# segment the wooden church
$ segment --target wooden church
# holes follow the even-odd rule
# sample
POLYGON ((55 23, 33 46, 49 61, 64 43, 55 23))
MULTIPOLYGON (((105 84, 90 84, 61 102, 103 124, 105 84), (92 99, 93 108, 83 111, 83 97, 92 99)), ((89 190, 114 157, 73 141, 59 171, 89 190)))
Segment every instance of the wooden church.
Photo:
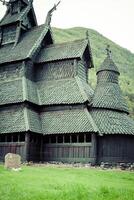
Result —
POLYGON ((118 81, 119 72, 111 57, 109 50, 107 50, 107 56, 97 72, 97 84, 94 92, 88 83, 88 71, 94 67, 93 62, 89 39, 85 39, 61 44, 55 44, 53 39, 50 25, 52 12, 56 9, 56 5, 48 13, 45 24, 38 26, 32 3, 32 0, 11 0, 6 2, 7 10, 4 16, 0 22, 0 161, 4 161, 4 156, 8 153, 16 153, 21 155, 23 161, 44 162, 56 161, 59 162, 79 162, 97 164, 104 162, 114 163, 125 162, 134 162, 134 121, 128 115, 128 109, 121 92, 118 81))

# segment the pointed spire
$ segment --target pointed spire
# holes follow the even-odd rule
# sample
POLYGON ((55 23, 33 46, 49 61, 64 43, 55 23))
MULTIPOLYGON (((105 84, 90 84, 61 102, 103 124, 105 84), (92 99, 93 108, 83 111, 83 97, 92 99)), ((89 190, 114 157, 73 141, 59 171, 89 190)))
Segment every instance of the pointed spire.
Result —
POLYGON ((97 74, 102 71, 113 71, 119 74, 120 74, 118 68, 114 62, 113 63, 112 56, 112 51, 110 49, 110 45, 107 45, 106 49, 107 55, 107 56, 103 62, 100 66, 98 70, 97 69, 97 74))

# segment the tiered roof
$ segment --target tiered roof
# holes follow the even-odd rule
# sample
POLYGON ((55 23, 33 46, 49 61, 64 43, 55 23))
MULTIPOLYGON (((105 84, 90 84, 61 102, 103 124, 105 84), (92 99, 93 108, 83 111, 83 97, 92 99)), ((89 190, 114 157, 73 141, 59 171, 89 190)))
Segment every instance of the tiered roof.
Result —
POLYGON ((96 108, 91 111, 91 114, 99 130, 99 134, 127 134, 134 135, 134 121, 125 113, 120 112, 106 109, 102 109, 96 108))
POLYGON ((78 109, 78 108, 76 109, 65 110, 57 111, 45 112, 41 114, 42 122, 42 129, 44 134, 56 134, 69 133, 73 133, 90 132, 97 132, 98 130, 90 114, 86 108, 84 109, 85 108, 78 109))
POLYGON ((40 114, 32 109, 26 108, 22 106, 22 107, 15 106, 13 107, 9 107, 8 105, 8 107, 0 109, 1 114, 0 117, 0 133, 2 134, 7 133, 20 132, 31 131, 36 133, 49 134, 58 134, 69 133, 94 132, 98 132, 98 129, 92 117, 88 111, 86 107, 80 107, 80 106, 73 108, 74 107, 66 108, 62 107, 60 111, 58 110, 44 111, 40 113, 40 114))
POLYGON ((37 63, 49 62, 56 61, 60 60, 69 59, 77 58, 82 59, 84 54, 87 54, 88 59, 87 62, 91 61, 90 62, 90 65, 87 67, 93 67, 93 63, 91 51, 89 43, 87 39, 82 39, 84 40, 77 40, 72 42, 68 42, 60 44, 53 44, 48 46, 41 50, 41 51, 36 60, 37 63))
POLYGON ((76 77, 74 78, 63 79, 51 81, 43 81, 38 83, 38 89, 40 104, 43 105, 70 104, 75 104, 88 102, 90 103, 92 99, 93 94, 93 90, 91 89, 90 85, 80 79, 81 78, 76 77))

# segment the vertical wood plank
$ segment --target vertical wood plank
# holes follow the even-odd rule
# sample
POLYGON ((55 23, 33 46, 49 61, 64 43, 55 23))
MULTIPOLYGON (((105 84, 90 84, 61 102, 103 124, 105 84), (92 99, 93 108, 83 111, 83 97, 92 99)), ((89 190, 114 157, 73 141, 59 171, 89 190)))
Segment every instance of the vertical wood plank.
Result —
POLYGON ((91 140, 92 144, 90 153, 91 161, 92 165, 95 165, 97 160, 97 139, 96 134, 92 133, 91 138, 91 140))

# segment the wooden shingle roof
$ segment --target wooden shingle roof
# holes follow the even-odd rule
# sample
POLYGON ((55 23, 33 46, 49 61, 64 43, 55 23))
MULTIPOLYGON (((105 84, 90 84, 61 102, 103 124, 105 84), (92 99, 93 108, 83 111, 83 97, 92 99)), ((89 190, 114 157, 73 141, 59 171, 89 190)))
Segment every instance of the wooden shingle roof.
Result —
POLYGON ((28 5, 28 1, 25 1, 26 6, 24 6, 26 7, 22 9, 21 12, 17 13, 11 14, 11 11, 10 13, 8 9, 5 15, 0 22, 0 26, 3 26, 11 24, 17 22, 23 21, 23 20, 27 15, 30 11, 31 12, 31 16, 33 19, 34 25, 37 25, 37 22, 34 10, 32 5, 28 5))
POLYGON ((8 133, 21 132, 25 132, 27 128, 26 127, 25 119, 24 110, 22 107, 14 106, 13 107, 1 108, 0 109, 0 134, 8 133))
POLYGON ((76 77, 77 78, 59 79, 61 80, 47 81, 39 82, 38 85, 38 91, 40 102, 41 105, 45 105, 64 104, 74 104, 88 102, 86 101, 91 102, 93 94, 93 91, 90 85, 76 77))
POLYGON ((99 133, 102 134, 127 134, 134 135, 134 121, 125 113, 115 111, 104 109, 92 109, 91 113, 90 111, 92 117, 96 124, 99 130, 99 133))
POLYGON ((44 134, 54 134, 71 133, 90 132, 97 132, 98 130, 90 114, 87 109, 72 109, 72 110, 54 111, 49 112, 45 112, 41 114, 42 124, 42 130, 44 134))
POLYGON ((108 70, 106 71, 113 71, 118 73, 119 74, 120 74, 118 68, 111 58, 109 57, 111 56, 107 56, 97 71, 97 75, 99 72, 106 70, 104 71, 108 70))
POLYGON ((126 112, 128 113, 128 109, 127 105, 123 96, 120 88, 118 84, 114 83, 104 83, 102 84, 98 84, 95 90, 93 99, 92 103, 92 107, 98 108, 102 108, 113 109, 126 112))
POLYGON ((39 55, 36 60, 37 63, 50 62, 54 61, 67 59, 78 58, 82 59, 83 55, 86 50, 87 47, 88 51, 88 58, 90 61, 90 67, 93 67, 93 63, 92 59, 91 50, 87 39, 83 40, 78 40, 71 42, 59 44, 55 44, 47 46, 46 48, 42 49, 39 55))
POLYGON ((0 49, 0 64, 7 63, 15 61, 23 60, 28 58, 32 58, 32 57, 41 43, 44 38, 49 31, 48 27, 44 26, 46 25, 43 25, 33 28, 24 34, 21 38, 18 44, 13 48, 13 46, 12 44, 10 45, 1 46, 0 49))
POLYGON ((0 105, 2 105, 18 103, 26 101, 39 105, 49 105, 70 104, 75 104, 88 102, 90 105, 93 95, 93 91, 89 84, 88 84, 77 77, 73 78, 63 79, 52 81, 43 81, 36 84, 36 83, 30 80, 24 78, 6 82, 0 82, 0 88, 1 86, 0 95, 0 105))

